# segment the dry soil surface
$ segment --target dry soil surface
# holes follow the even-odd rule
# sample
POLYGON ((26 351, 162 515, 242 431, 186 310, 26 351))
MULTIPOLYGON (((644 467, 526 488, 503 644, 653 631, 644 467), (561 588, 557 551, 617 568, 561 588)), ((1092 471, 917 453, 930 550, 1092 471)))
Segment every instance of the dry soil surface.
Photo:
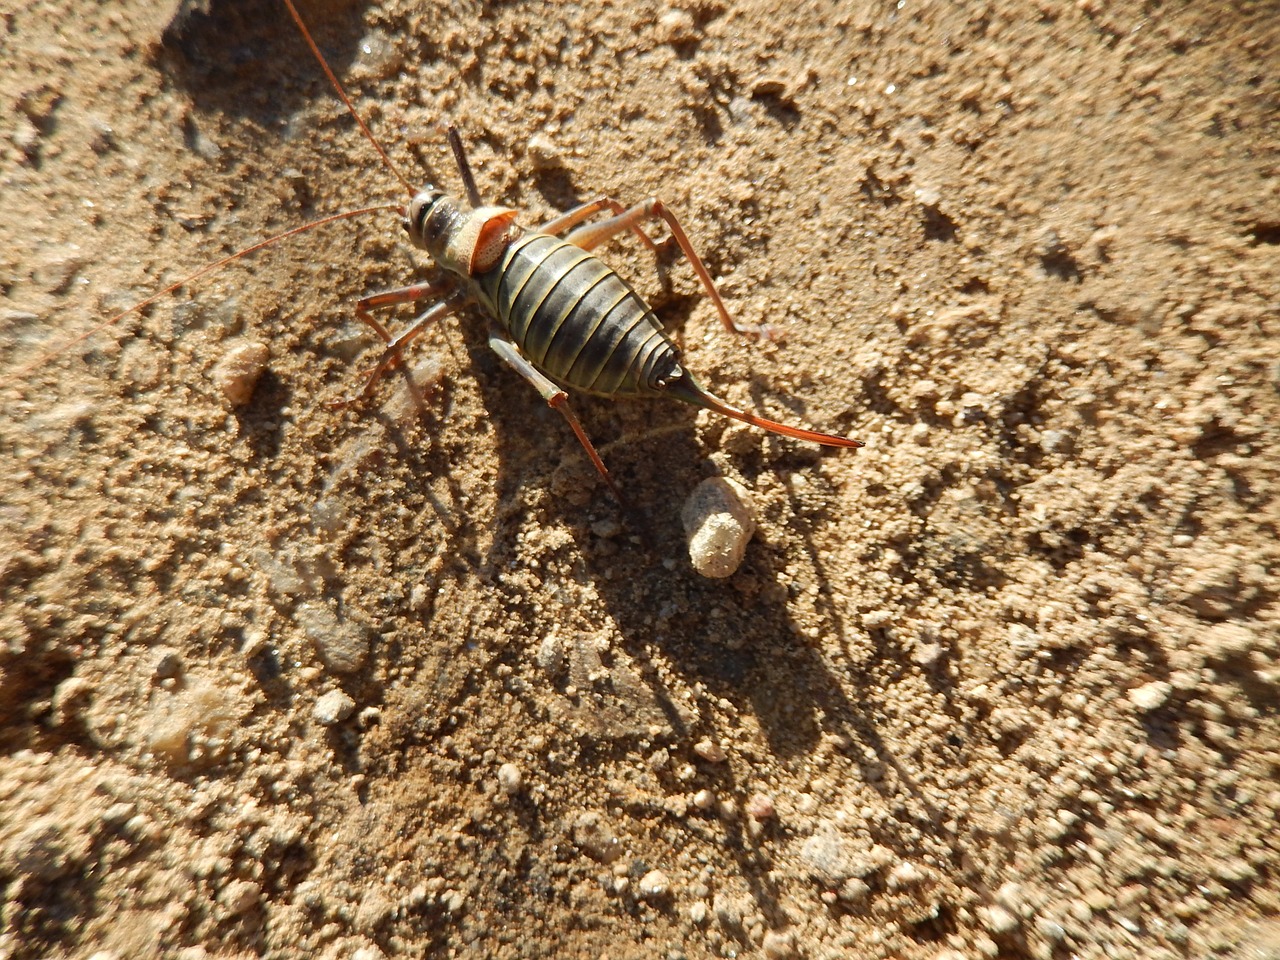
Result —
POLYGON ((484 195, 540 221, 587 198, 660 196, 678 213, 739 319, 777 324, 786 339, 761 344, 726 335, 709 300, 669 242, 656 255, 624 237, 602 252, 660 311, 693 370, 716 392, 779 419, 864 438, 863 451, 825 451, 664 402, 579 398, 575 405, 629 499, 618 507, 559 416, 487 350, 483 318, 470 312, 431 329, 365 404, 337 409, 379 352, 352 301, 427 275, 391 211, 315 229, 199 279, 73 344, 96 324, 234 250, 338 210, 406 201, 276 2, 177 10, 173 3, 40 0, 1 8, 0 437, 0 957, 515 957, 1272 958, 1280 956, 1280 580, 1280 315, 1280 8, 1275 3, 675 1, 553 4, 316 0, 304 8, 319 44, 400 170, 461 192, 438 123, 459 125, 484 195), (679 509, 699 481, 715 474, 745 485, 760 525, 738 573, 714 582, 691 569, 679 509), (265 371, 243 407, 227 400, 227 367, 265 345, 265 371))

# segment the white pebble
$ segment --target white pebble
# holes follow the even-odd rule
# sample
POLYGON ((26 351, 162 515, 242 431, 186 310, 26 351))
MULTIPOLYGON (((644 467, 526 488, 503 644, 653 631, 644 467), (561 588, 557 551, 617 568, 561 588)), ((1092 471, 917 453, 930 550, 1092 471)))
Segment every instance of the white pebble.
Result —
POLYGON ((521 769, 513 763, 508 762, 501 765, 497 773, 498 782, 501 789, 508 797, 514 796, 519 793, 523 785, 523 779, 521 769))
POLYGON ((637 888, 640 896, 648 900, 654 900, 665 896, 670 891, 670 883, 666 875, 660 870, 654 869, 645 874, 640 880, 637 888))
POLYGON ((1128 696, 1132 704, 1142 711, 1151 711, 1157 709, 1166 703, 1172 692, 1172 685, 1164 681, 1153 681, 1130 690, 1128 696))
POLYGON ((1016 916, 1004 907, 997 904, 984 908, 979 908, 980 915, 985 913, 985 925, 990 932, 998 936, 1007 935, 1018 929, 1020 922, 1016 916))
POLYGON ((562 153, 553 139, 545 133, 535 133, 529 140, 527 144, 527 151, 530 159, 535 169, 544 170, 561 166, 563 162, 562 153))
POLYGON ((707 578, 724 578, 733 574, 741 564, 748 542, 757 527, 749 503, 749 493, 742 485, 723 477, 714 477, 706 479, 696 487, 684 504, 681 515, 682 523, 687 536, 690 558, 696 571, 707 578))
POLYGON ((233 407, 241 407, 248 403, 256 385, 267 364, 269 353, 267 345, 257 341, 242 341, 231 347, 216 364, 212 373, 213 379, 233 407))
POLYGON ((314 719, 323 726, 334 726, 346 720, 354 711, 356 705, 353 699, 341 690, 334 690, 321 696, 315 703, 312 713, 314 719))
POLYGON ((670 44, 683 44, 697 42, 700 38, 700 32, 693 17, 689 12, 679 9, 665 11, 658 21, 658 36, 662 42, 670 44))

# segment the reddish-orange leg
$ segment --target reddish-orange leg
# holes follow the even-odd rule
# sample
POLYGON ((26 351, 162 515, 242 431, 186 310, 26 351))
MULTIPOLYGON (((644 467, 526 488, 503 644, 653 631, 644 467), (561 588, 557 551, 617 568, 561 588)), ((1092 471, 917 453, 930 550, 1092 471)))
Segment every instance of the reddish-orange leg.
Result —
POLYGON ((423 282, 373 295, 357 301, 355 311, 358 318, 372 328, 387 345, 377 363, 369 374, 363 387, 357 394, 332 402, 332 406, 346 406, 367 396, 386 371, 398 363, 404 346, 419 335, 428 325, 457 311, 468 301, 465 295, 455 295, 433 305, 416 317, 405 329, 394 335, 370 311, 436 298, 452 289, 449 283, 423 282))
MULTIPOLYGON (((555 235, 576 226, 601 210, 608 209, 616 216, 622 216, 627 209, 616 199, 607 195, 579 205, 563 213, 540 228, 542 232, 555 235)), ((630 228, 651 252, 658 254, 659 248, 642 228, 633 223, 630 228)))
POLYGON ((664 221, 713 302, 726 330, 755 338, 779 339, 779 331, 767 324, 753 325, 737 323, 730 315, 719 294, 711 277, 674 214, 658 198, 649 199, 598 223, 579 227, 566 236, 566 241, 589 250, 626 230, 634 230, 641 221, 655 219, 664 221))
POLYGON ((613 481, 604 463, 569 405, 566 392, 534 367, 517 349, 514 343, 495 330, 489 337, 489 343, 494 352, 538 390, 547 403, 563 415, 599 473, 619 503, 625 503, 620 491, 613 481))

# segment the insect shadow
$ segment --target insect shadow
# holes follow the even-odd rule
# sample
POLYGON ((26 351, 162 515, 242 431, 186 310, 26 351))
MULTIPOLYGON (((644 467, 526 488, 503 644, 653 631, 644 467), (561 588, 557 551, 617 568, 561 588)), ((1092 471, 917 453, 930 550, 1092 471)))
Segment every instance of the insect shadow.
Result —
MULTIPOLYGON (((315 96, 316 76, 291 73, 282 67, 299 59, 298 34, 284 4, 255 0, 182 0, 163 32, 153 55, 157 66, 190 97, 198 110, 252 118, 264 123, 290 117, 315 96)), ((368 0, 312 0, 309 6, 325 56, 334 69, 342 74, 359 55, 368 0)))

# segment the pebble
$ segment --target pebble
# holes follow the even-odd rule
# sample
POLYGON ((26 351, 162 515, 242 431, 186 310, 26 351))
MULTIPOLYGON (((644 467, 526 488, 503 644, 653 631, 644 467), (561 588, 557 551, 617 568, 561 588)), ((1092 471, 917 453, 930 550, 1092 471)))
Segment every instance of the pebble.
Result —
POLYGON ((776 807, 771 797, 763 793, 755 793, 747 799, 744 809, 748 816, 756 821, 763 821, 773 818, 776 814, 776 807))
POLYGON ((698 573, 709 578, 724 578, 733 574, 741 564, 749 541, 757 526, 751 510, 748 491, 741 484, 723 477, 711 477, 699 484, 689 496, 682 509, 681 520, 688 539, 688 550, 693 566, 698 573))
POLYGON ((1172 692, 1172 685, 1165 681, 1153 681, 1129 690, 1128 696, 1131 703, 1142 711, 1149 711, 1156 710, 1167 702, 1172 692))
POLYGON ((657 34, 661 41, 668 44, 681 44, 694 43, 701 39, 701 34, 693 17, 688 11, 679 9, 672 9, 667 11, 659 18, 657 34))
POLYGON ((741 930, 744 917, 749 908, 741 898, 735 897, 726 892, 721 891, 714 895, 712 903, 712 910, 719 925, 727 931, 732 932, 741 930))
POLYGON ((64 680, 55 688, 52 698, 53 717, 55 725, 65 724, 72 719, 91 702, 95 689, 94 684, 86 678, 73 676, 64 680))
POLYGON ((215 740, 225 748, 227 740, 236 732, 243 715, 249 711, 249 705, 236 690, 202 681, 193 683, 187 689, 154 706, 155 721, 147 732, 148 747, 155 754, 172 764, 181 764, 202 759, 205 763, 215 759, 211 751, 215 740))
POLYGON ((1010 934, 1018 929, 1020 922, 1017 916, 1002 906, 995 904, 979 910, 979 914, 984 914, 985 926, 992 933, 998 936, 1010 934))
POLYGON ((645 874, 639 881, 637 888, 639 895, 646 900, 653 901, 664 897, 670 892, 670 882, 667 876, 661 870, 655 869, 645 874))
POLYGON ((1204 633, 1200 642, 1208 658, 1216 662, 1228 663, 1237 658, 1246 658, 1259 643, 1258 639, 1248 627, 1235 623, 1220 623, 1208 628, 1204 633))
POLYGON ((572 836, 576 845, 594 859, 603 863, 612 863, 622 852, 620 843, 608 820, 598 812, 588 811, 579 815, 572 826, 572 836))
POLYGON ((1060 923, 1046 918, 1038 918, 1035 922, 1036 928, 1040 935, 1053 942, 1059 942, 1066 938, 1066 930, 1060 923))
POLYGON ((505 795, 509 797, 517 795, 523 787, 523 779, 522 772, 516 764, 508 762, 502 764, 497 771, 497 777, 500 788, 505 795))
POLYGON ((335 611, 325 604, 317 602, 307 602, 299 605, 295 615, 297 621, 314 645, 321 660, 332 671, 342 674, 355 672, 362 668, 367 658, 370 646, 369 637, 363 628, 347 620, 341 619, 335 611))
POLYGON ((765 956, 773 960, 790 960, 798 955, 797 947, 794 933, 790 931, 770 931, 765 934, 762 944, 762 950, 765 956))
POLYGON ((242 407, 248 403, 269 359, 269 349, 264 343, 257 341, 241 341, 229 348, 212 370, 213 380, 233 407, 242 407))
POLYGON ((71 872, 76 866, 67 834, 63 825, 51 816, 34 821, 8 843, 5 858, 8 862, 8 869, 19 876, 30 878, 47 883, 55 880, 71 872))
POLYGON ((849 878, 841 884, 837 895, 839 900, 848 905, 859 904, 867 900, 871 893, 870 885, 860 878, 849 878))
POLYGON ((712 763, 718 763, 726 760, 726 753, 721 745, 708 739, 702 739, 695 744, 693 748, 694 752, 702 759, 712 763))
POLYGON ((353 699, 343 691, 335 690, 327 693, 318 698, 313 708, 312 714, 314 719, 323 726, 334 726, 348 719, 355 710, 356 705, 353 699))
POLYGON ((159 680, 178 678, 183 673, 184 665, 182 655, 175 649, 168 646, 158 646, 152 650, 153 662, 152 671, 154 679, 159 680))
POLYGON ((233 880, 224 886, 217 894, 217 900, 227 911, 230 916, 237 916, 250 910, 260 902, 262 896, 262 892, 258 885, 250 881, 244 880, 233 880))
POLYGON ((553 169, 563 165, 562 153, 555 141, 548 135, 540 132, 533 135, 527 143, 527 153, 535 169, 542 170, 553 169))
POLYGON ((903 861, 895 866, 886 877, 886 888, 891 891, 900 891, 916 887, 928 879, 925 873, 916 865, 909 861, 903 861))

